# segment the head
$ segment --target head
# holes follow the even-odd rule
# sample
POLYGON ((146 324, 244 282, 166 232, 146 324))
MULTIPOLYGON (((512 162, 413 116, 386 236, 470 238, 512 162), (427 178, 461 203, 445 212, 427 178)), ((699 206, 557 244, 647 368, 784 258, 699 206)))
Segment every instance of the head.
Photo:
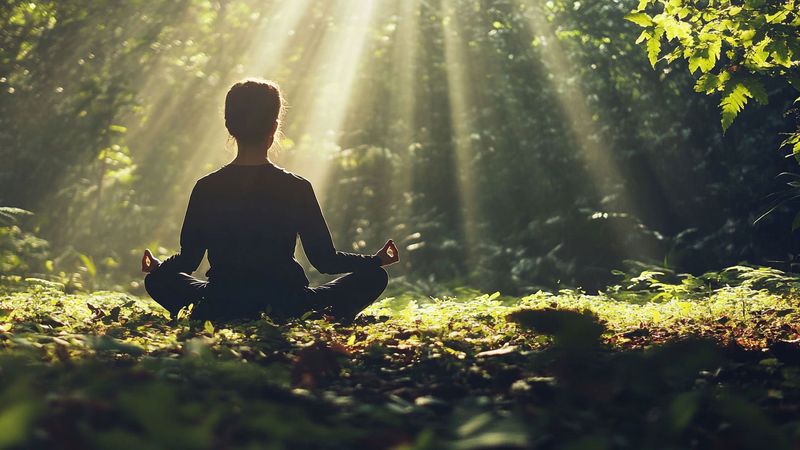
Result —
POLYGON ((235 139, 240 150, 244 148, 268 149, 272 144, 276 133, 279 128, 283 107, 283 100, 278 85, 272 81, 256 79, 247 79, 233 85, 227 93, 225 103, 225 125, 231 136, 235 139))

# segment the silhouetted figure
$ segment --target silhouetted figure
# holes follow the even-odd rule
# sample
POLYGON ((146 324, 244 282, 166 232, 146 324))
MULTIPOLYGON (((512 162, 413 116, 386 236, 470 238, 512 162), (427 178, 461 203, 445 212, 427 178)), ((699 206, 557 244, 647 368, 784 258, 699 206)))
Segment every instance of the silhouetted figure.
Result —
POLYGON ((398 262, 398 252, 391 239, 376 255, 362 255, 336 251, 311 184, 301 177, 273 165, 268 159, 267 152, 274 140, 283 108, 281 94, 276 84, 266 81, 248 80, 234 85, 227 94, 225 106, 226 127, 237 143, 238 155, 231 163, 197 181, 190 198, 180 238, 181 251, 161 263, 146 249, 142 262, 142 270, 146 272, 145 286, 149 294, 174 316, 183 307, 194 302, 193 319, 227 319, 256 317, 263 311, 282 318, 299 316, 310 310, 325 310, 341 320, 350 320, 379 297, 387 285, 388 277, 382 266, 398 262), (323 274, 348 274, 318 287, 309 287, 309 281, 294 257, 297 235, 301 239, 309 262, 323 274), (211 268, 207 273, 208 282, 190 276, 198 267, 206 251, 211 268))

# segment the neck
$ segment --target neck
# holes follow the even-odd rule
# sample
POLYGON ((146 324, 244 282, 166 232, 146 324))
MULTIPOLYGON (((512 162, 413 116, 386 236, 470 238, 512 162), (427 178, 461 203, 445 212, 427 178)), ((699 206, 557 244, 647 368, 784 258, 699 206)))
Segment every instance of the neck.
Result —
POLYGON ((237 156, 235 158, 231 163, 237 165, 261 165, 270 163, 268 156, 268 149, 261 145, 239 145, 237 156))

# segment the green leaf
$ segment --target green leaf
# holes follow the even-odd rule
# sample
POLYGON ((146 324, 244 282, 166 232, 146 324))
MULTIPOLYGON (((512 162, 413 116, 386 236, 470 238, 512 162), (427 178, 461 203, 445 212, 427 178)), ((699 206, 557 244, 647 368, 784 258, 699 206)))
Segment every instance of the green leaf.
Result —
POLYGON ((722 112, 722 117, 721 121, 723 132, 727 130, 747 103, 749 97, 752 97, 751 93, 741 81, 737 82, 727 86, 723 95, 720 105, 722 112))
POLYGON ((686 22, 679 21, 671 17, 667 17, 663 22, 663 25, 666 35, 668 41, 671 41, 676 38, 683 40, 689 38, 691 35, 691 25, 686 22))
POLYGON ((209 334, 211 334, 213 335, 215 330, 212 322, 208 320, 207 319, 204 323, 204 331, 209 334))
POLYGON ((658 60, 661 49, 661 44, 660 40, 663 33, 663 29, 657 28, 655 33, 652 38, 649 39, 647 43, 647 50, 648 58, 650 62, 652 67, 654 68, 658 60))
POLYGON ((759 68, 767 68, 772 66, 767 60, 769 57, 769 53, 767 50, 767 45, 769 45, 770 41, 767 37, 753 47, 751 51, 749 60, 759 68))
POLYGON ((686 392, 675 397, 669 408, 669 414, 671 425, 675 431, 682 431, 689 425, 699 409, 699 397, 697 393, 693 392, 686 392))
POLYGON ((768 104, 768 95, 766 90, 761 82, 757 79, 752 77, 748 77, 742 81, 752 96, 759 104, 764 105, 768 104))
POLYGON ((627 20, 643 27, 648 27, 653 25, 654 23, 652 19, 648 14, 640 12, 628 13, 624 18, 627 20))
POLYGON ((799 164, 800 162, 800 133, 791 133, 788 138, 784 140, 781 144, 781 148, 786 147, 792 147, 792 154, 799 164))
POLYGON ((774 41, 767 45, 766 49, 771 54, 773 61, 782 66, 787 68, 791 67, 792 63, 791 51, 790 51, 789 47, 785 41, 780 40, 774 41))
POLYGON ((789 14, 789 10, 782 10, 772 14, 767 14, 766 19, 767 23, 773 24, 775 23, 779 23, 783 21, 787 18, 789 14))
POLYGON ((714 67, 714 62, 709 56, 708 49, 701 49, 693 53, 688 59, 690 73, 695 73, 699 69, 704 73, 709 71, 710 69, 714 67))
POLYGON ((96 266, 90 256, 80 253, 79 258, 82 262, 87 271, 88 274, 93 277, 97 274, 96 266))
POLYGON ((37 406, 34 402, 21 399, 11 404, 5 404, 0 415, 0 447, 5 448, 16 447, 23 443, 29 436, 34 424, 34 420, 38 412, 37 406))
POLYGON ((0 207, 0 223, 16 223, 19 216, 23 216, 34 215, 30 211, 19 208, 11 207, 0 207))
POLYGON ((695 85, 694 90, 697 92, 709 94, 725 88, 725 83, 730 79, 730 74, 726 71, 724 71, 718 75, 711 73, 706 73, 700 77, 695 85))

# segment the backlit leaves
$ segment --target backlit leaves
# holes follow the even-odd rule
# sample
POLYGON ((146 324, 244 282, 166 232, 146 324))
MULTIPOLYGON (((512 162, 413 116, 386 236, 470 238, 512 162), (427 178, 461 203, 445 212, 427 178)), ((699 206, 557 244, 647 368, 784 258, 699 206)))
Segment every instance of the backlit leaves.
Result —
POLYGON ((652 36, 648 39, 646 45, 647 49, 648 59, 654 68, 658 60, 659 55, 661 51, 661 41, 660 39, 663 34, 663 29, 657 28, 652 36))
POLYGON ((653 21, 650 16, 644 13, 640 12, 636 12, 625 15, 625 19, 643 27, 647 27, 653 25, 653 21))
POLYGON ((720 107, 722 111, 722 119, 721 121, 723 129, 727 129, 745 106, 752 95, 749 90, 745 87, 743 83, 739 82, 731 86, 727 86, 720 103, 720 107))
POLYGON ((723 129, 727 129, 745 106, 749 98, 754 98, 760 104, 766 104, 768 95, 759 79, 776 79, 789 81, 796 76, 800 65, 800 14, 795 0, 768 2, 761 0, 749 0, 740 5, 730 0, 711 1, 645 0, 639 2, 637 9, 625 17, 645 29, 636 42, 644 45, 649 60, 653 67, 660 58, 671 62, 679 57, 685 59, 691 72, 700 75, 694 90, 708 94, 723 92, 720 103, 723 129), (732 78, 729 73, 745 76, 732 78))

